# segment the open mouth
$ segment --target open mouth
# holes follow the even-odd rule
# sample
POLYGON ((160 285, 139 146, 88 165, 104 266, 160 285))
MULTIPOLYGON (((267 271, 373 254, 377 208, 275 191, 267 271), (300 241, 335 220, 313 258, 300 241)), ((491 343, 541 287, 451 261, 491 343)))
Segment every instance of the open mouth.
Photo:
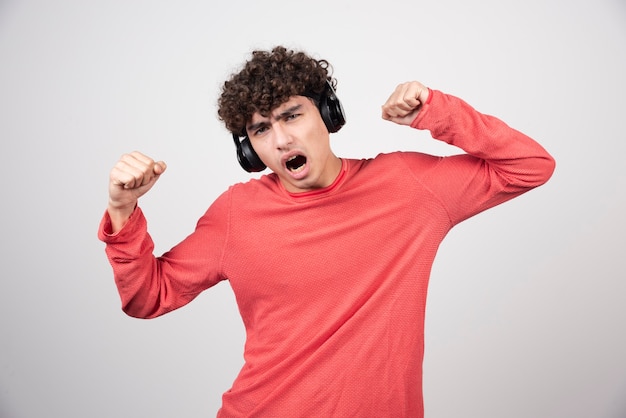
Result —
POLYGON ((290 171, 294 173, 296 173, 300 171, 305 167, 306 161, 306 157, 305 157, 301 155, 294 155, 286 161, 286 168, 290 171))

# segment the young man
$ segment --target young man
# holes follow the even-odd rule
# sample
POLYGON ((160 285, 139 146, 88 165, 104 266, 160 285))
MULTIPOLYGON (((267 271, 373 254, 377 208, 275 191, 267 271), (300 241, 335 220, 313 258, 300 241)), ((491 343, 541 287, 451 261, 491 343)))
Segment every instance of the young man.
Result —
POLYGON ((219 417, 423 417, 422 376, 424 311, 430 270, 439 244, 454 224, 547 182, 554 169, 554 160, 539 144, 496 118, 479 113, 463 101, 415 82, 401 83, 382 107, 382 118, 399 124, 430 131, 434 138, 459 147, 466 152, 445 158, 414 152, 394 152, 363 160, 338 158, 331 150, 328 133, 338 131, 346 120, 334 91, 328 63, 278 46, 270 51, 256 51, 242 69, 224 84, 218 113, 235 140, 240 163, 247 171, 259 171, 268 166, 272 173, 231 187, 214 202, 198 222, 196 230, 167 253, 155 258, 145 219, 137 203, 167 167, 138 152, 124 155, 110 172, 109 205, 99 228, 99 238, 104 242, 126 314, 150 319, 181 307, 221 280, 230 281, 246 328, 245 363, 231 389, 224 394, 219 417))

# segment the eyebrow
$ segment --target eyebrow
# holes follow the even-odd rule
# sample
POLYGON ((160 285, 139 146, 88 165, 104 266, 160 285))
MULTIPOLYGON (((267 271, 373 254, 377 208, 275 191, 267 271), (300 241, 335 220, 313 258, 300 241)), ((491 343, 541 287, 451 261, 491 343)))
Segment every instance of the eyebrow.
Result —
MULTIPOLYGON (((286 109, 274 118, 274 120, 279 120, 291 115, 299 110, 302 106, 302 104, 296 104, 286 109)), ((256 123, 251 124, 247 126, 247 131, 255 131, 260 128, 267 126, 268 124, 267 120, 263 120, 256 123)))

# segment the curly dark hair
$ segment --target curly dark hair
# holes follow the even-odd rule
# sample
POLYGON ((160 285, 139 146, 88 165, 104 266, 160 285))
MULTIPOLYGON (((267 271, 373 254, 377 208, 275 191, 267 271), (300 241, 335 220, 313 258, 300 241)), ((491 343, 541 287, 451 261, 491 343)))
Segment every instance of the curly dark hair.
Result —
POLYGON ((330 75, 333 69, 326 60, 322 59, 317 60, 300 51, 289 50, 282 46, 276 46, 270 51, 253 51, 252 56, 244 65, 239 73, 232 75, 230 79, 224 82, 222 92, 218 102, 218 115, 229 131, 239 134, 245 133, 245 127, 254 113, 258 112, 264 116, 268 116, 272 110, 289 100, 293 95, 305 95, 311 97, 319 96, 325 90, 327 81, 335 88, 336 82, 330 75))

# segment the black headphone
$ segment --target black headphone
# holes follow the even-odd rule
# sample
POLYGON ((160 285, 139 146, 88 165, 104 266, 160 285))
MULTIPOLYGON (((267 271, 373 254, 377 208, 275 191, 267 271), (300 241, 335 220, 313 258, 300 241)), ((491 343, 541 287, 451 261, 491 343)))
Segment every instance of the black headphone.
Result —
MULTIPOLYGON (((335 133, 346 123, 345 113, 341 104, 330 82, 327 80, 325 89, 320 96, 306 93, 302 95, 312 98, 318 102, 318 109, 323 120, 330 134, 335 133)), ((249 138, 246 134, 240 135, 233 133, 232 135, 235 143, 238 162, 245 171, 250 172, 259 172, 264 170, 266 166, 260 159, 252 146, 249 138)))

